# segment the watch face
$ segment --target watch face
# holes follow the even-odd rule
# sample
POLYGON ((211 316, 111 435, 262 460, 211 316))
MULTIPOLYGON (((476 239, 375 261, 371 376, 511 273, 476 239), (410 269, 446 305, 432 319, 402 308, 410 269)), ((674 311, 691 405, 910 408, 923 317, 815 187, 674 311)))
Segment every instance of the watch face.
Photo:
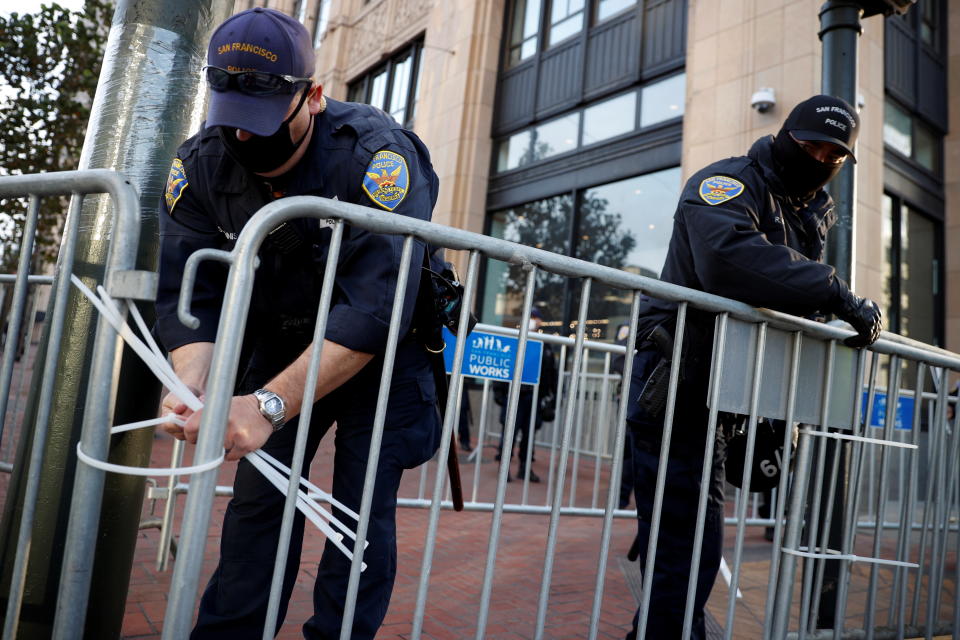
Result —
POLYGON ((276 397, 272 397, 265 401, 264 406, 266 412, 276 415, 282 410, 282 401, 276 397))

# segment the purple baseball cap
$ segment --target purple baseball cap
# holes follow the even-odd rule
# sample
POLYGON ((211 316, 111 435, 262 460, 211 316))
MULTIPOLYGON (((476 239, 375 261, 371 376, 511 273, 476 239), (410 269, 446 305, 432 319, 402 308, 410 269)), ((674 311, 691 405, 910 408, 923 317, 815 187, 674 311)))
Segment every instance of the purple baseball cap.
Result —
MULTIPOLYGON (((231 71, 258 71, 304 78, 311 77, 314 71, 315 54, 309 33, 301 23, 281 12, 272 9, 257 7, 239 13, 227 19, 214 31, 208 47, 207 64, 231 71)), ((207 126, 225 126, 241 129, 259 136, 268 136, 277 131, 290 106, 293 96, 285 93, 269 96, 253 96, 234 90, 222 91, 211 91, 206 122, 207 126)))

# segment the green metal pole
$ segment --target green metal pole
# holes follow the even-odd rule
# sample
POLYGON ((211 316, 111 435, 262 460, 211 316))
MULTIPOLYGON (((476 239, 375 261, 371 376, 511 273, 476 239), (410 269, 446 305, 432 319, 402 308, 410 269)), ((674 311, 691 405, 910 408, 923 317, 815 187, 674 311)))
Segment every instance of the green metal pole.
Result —
MULTIPOLYGON (((137 269, 156 270, 158 251, 157 236, 159 205, 169 166, 179 143, 199 127, 203 112, 203 89, 200 72, 211 30, 231 13, 233 0, 120 0, 115 11, 79 168, 112 168, 124 174, 138 190, 143 218, 137 269)), ((74 450, 80 434, 83 402, 89 371, 96 315, 81 297, 71 294, 60 356, 32 540, 18 638, 50 638, 76 461, 74 450)), ((145 488, 144 479, 110 474, 105 482, 91 591, 84 638, 119 638, 145 488)), ((107 196, 87 197, 82 207, 77 258, 73 271, 80 276, 102 277, 107 252, 112 212, 107 196)), ((115 425, 155 416, 158 405, 160 386, 134 356, 124 352, 114 419, 115 425)), ((27 468, 20 461, 28 459, 28 437, 21 437, 22 447, 14 469, 0 527, 0 595, 7 600, 27 468)), ((143 467, 149 460, 153 434, 142 430, 114 437, 109 461, 143 467)), ((34 384, 25 414, 35 414, 37 401, 34 384)), ((25 420, 24 436, 28 435, 30 422, 25 420)))

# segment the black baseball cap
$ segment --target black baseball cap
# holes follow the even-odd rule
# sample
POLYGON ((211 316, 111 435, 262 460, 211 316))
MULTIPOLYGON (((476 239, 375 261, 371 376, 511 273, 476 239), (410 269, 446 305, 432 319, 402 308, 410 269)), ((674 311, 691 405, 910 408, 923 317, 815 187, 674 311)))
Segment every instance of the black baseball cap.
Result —
POLYGON ((826 95, 816 95, 796 105, 783 124, 783 130, 788 131, 798 140, 830 142, 844 149, 855 162, 854 149, 860 126, 860 119, 855 109, 843 99, 826 95))
MULTIPOLYGON (((207 64, 230 71, 259 71, 302 78, 312 77, 314 71, 315 55, 310 35, 300 22, 276 10, 259 7, 238 13, 227 19, 214 31, 208 47, 207 64)), ((282 93, 268 96, 254 96, 233 90, 211 92, 206 122, 207 126, 224 126, 238 128, 259 136, 267 136, 277 131, 291 103, 291 95, 282 93)))

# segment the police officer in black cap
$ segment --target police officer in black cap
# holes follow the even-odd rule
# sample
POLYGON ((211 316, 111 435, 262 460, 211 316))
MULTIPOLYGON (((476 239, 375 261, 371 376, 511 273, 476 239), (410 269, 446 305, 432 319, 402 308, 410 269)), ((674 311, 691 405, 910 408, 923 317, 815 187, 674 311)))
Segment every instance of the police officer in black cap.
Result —
MULTIPOLYGON (((795 106, 776 136, 764 136, 754 143, 747 155, 718 161, 695 173, 684 186, 675 215, 674 228, 661 280, 800 316, 831 313, 850 323, 859 334, 847 340, 849 345, 860 348, 875 342, 881 331, 881 312, 874 302, 855 295, 829 265, 822 262, 827 231, 836 220, 832 200, 823 188, 848 161, 854 162, 854 147, 860 124, 857 111, 841 99, 819 94, 795 106)), ((661 640, 681 637, 696 525, 708 414, 705 401, 710 367, 714 316, 691 309, 687 316, 678 392, 645 638, 661 640)), ((638 503, 638 548, 643 564, 646 560, 664 417, 640 399, 655 366, 667 357, 676 321, 676 303, 650 298, 643 300, 630 392, 628 419, 634 442, 635 493, 638 503)), ((701 559, 696 582, 692 638, 704 639, 704 607, 716 576, 722 551, 724 436, 719 428, 711 471, 701 559)), ((627 640, 636 639, 638 612, 627 640)))
MULTIPOLYGON (((230 249, 247 220, 266 203, 289 195, 315 195, 368 206, 387 216, 402 215, 429 220, 437 197, 438 181, 423 143, 377 108, 326 99, 313 79, 314 49, 303 25, 278 11, 257 8, 234 15, 217 28, 210 43, 205 74, 211 93, 205 126, 179 148, 165 189, 157 330, 182 380, 202 393, 206 384, 225 283, 224 268, 206 263, 201 269, 191 305, 202 324, 191 331, 177 321, 176 305, 185 259, 199 248, 230 249)), ((259 447, 288 465, 291 461, 309 355, 331 230, 313 219, 289 221, 274 230, 261 249, 238 382, 224 444, 227 460, 239 460, 232 499, 224 517, 219 564, 203 596, 193 638, 261 638, 285 498, 242 457, 259 447)), ((359 512, 384 353, 403 240, 347 227, 340 252, 308 442, 307 465, 333 421, 337 423, 332 494, 359 512)), ((412 258, 370 520, 352 638, 373 639, 387 611, 396 570, 395 500, 402 472, 431 458, 438 446, 440 425, 434 383, 426 353, 410 332, 425 247, 418 241, 412 258)), ((319 565, 314 592, 314 614, 303 627, 306 638, 339 638, 351 562, 328 542, 319 565)), ((283 585, 280 625, 298 572, 304 520, 298 513, 283 585)), ((195 444, 200 419, 173 396, 165 398, 163 410, 188 418, 185 428, 167 427, 174 436, 195 444)))

